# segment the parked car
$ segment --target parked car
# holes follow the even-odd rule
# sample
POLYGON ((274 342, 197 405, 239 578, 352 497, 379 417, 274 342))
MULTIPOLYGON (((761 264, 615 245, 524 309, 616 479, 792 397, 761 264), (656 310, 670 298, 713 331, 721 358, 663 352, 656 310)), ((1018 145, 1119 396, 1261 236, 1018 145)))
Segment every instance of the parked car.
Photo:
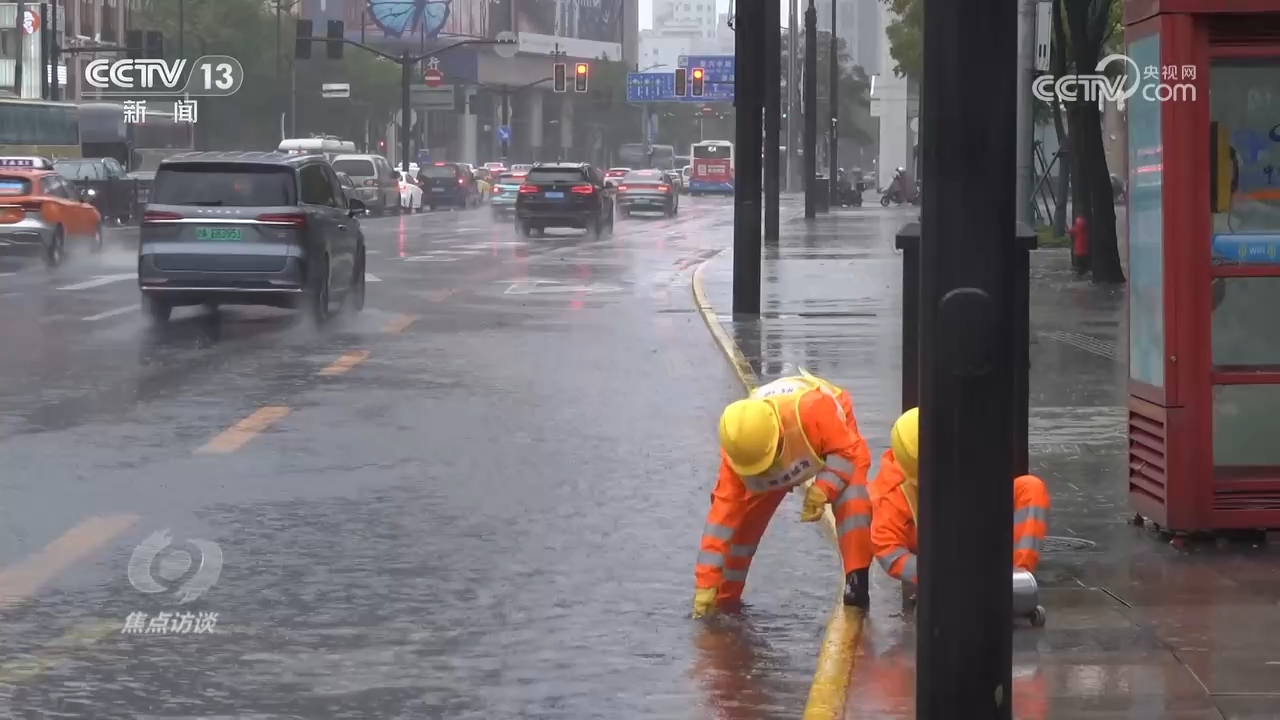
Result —
POLYGON ((496 178, 490 202, 493 217, 500 220, 509 217, 514 214, 519 189, 527 177, 527 173, 521 172, 504 172, 496 178))
POLYGON ((436 162, 421 168, 418 175, 419 185, 422 190, 427 207, 432 210, 441 206, 462 209, 478 207, 482 202, 477 184, 473 174, 464 163, 436 162))
POLYGON ((207 304, 241 304, 301 308, 318 323, 327 319, 335 308, 361 311, 365 297, 365 242, 357 216, 367 208, 361 200, 345 198, 336 172, 323 155, 246 152, 192 152, 169 158, 158 167, 152 200, 142 219, 138 257, 138 279, 144 313, 157 325, 167 322, 174 307, 207 304))
POLYGON ((358 198, 364 202, 370 214, 381 215, 399 211, 400 205, 398 183, 394 177, 394 170, 383 156, 368 154, 348 154, 336 156, 332 162, 334 170, 345 173, 351 178, 358 191, 358 198))
POLYGON ((533 166, 532 164, 513 164, 510 168, 510 172, 522 172, 527 174, 529 170, 531 170, 533 166))
POLYGON ((612 231, 614 224, 614 191, 606 184, 600 171, 584 163, 536 163, 518 190, 516 205, 516 225, 518 234, 523 237, 541 234, 547 228, 582 228, 593 238, 612 231))
POLYGON ((679 198, 675 187, 671 182, 669 172, 657 170, 637 170, 628 173, 617 187, 617 207, 623 217, 629 217, 632 212, 660 212, 667 217, 672 217, 678 212, 679 198))
POLYGON ((104 245, 102 215, 83 193, 67 180, 44 159, 8 157, 0 161, 0 239, 12 248, 38 250, 48 267, 58 267, 64 260, 68 242, 77 245, 83 241, 92 252, 100 252, 104 245))

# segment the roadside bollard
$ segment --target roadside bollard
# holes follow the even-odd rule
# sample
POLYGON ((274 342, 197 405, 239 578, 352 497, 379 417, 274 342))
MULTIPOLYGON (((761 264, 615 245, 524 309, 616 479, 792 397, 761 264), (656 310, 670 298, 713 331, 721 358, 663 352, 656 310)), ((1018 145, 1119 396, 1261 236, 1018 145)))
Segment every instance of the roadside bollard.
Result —
POLYGON ((903 226, 895 236, 895 248, 902 252, 902 302, 901 399, 903 412, 919 406, 919 356, 920 246, 920 222, 912 221, 903 226))
POLYGON ((1038 584, 1034 576, 1031 572, 1021 569, 1014 569, 1012 578, 1013 619, 1027 619, 1033 627, 1042 627, 1046 624, 1047 618, 1046 612, 1039 602, 1038 584))
POLYGON ((816 212, 820 214, 830 212, 830 191, 829 187, 830 183, 828 176, 819 174, 811 180, 814 195, 816 212))

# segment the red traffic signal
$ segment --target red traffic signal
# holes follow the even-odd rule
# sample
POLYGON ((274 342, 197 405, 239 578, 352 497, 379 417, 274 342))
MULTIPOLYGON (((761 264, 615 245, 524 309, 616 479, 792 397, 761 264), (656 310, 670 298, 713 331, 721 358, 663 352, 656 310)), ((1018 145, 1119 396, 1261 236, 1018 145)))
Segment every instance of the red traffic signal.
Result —
POLYGON ((588 88, 588 79, 589 67, 587 63, 577 63, 575 69, 575 91, 580 93, 587 92, 588 88))
POLYGON ((704 95, 705 89, 705 72, 703 68, 694 68, 691 73, 692 81, 692 90, 691 94, 696 97, 700 97, 704 95))
POLYGON ((679 97, 683 97, 687 95, 688 75, 687 69, 683 68, 677 68, 674 73, 674 88, 675 96, 679 97))

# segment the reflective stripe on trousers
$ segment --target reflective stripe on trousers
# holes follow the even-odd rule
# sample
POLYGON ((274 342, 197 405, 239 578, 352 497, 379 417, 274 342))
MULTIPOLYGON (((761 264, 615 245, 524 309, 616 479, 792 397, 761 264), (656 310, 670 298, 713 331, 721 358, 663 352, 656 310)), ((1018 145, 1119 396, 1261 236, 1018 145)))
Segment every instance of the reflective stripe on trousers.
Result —
POLYGON ((752 559, 770 520, 782 500, 787 494, 786 489, 746 496, 735 503, 714 502, 704 529, 695 570, 696 587, 719 587, 717 602, 733 601, 739 599, 743 591, 752 559), (737 528, 729 526, 736 521, 737 528))
POLYGON ((1034 476, 1024 475, 1014 479, 1013 552, 1013 563, 1014 567, 1034 572, 1038 564, 1047 528, 1050 500, 1047 490, 1042 480, 1034 476))
MULTIPOLYGON (((850 572, 866 568, 870 565, 873 553, 870 533, 872 514, 872 507, 866 486, 862 484, 849 484, 843 488, 833 505, 843 569, 846 575, 850 572)), ((852 465, 842 459, 845 465, 851 469, 852 465)))

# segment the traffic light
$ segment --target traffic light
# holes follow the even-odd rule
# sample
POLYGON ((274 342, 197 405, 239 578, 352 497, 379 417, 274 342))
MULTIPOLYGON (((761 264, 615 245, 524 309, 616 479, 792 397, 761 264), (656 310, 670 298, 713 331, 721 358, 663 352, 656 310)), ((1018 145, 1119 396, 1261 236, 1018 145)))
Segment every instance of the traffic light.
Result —
POLYGON ((675 96, 680 97, 687 96, 688 73, 687 69, 683 68, 677 68, 674 76, 675 96))
POLYGON ((327 26, 327 38, 331 41, 327 43, 327 55, 328 59, 342 59, 343 55, 344 43, 341 41, 344 35, 344 22, 340 20, 329 20, 327 26))
POLYGON ((152 59, 160 59, 164 58, 164 37, 162 31, 152 30, 145 31, 144 48, 144 57, 152 59))
POLYGON ((588 91, 588 77, 589 67, 587 63, 577 63, 575 70, 575 91, 579 93, 584 93, 588 91))
POLYGON ((305 19, 300 19, 296 21, 295 59, 309 59, 311 56, 311 43, 313 24, 311 20, 305 19))
POLYGON ((143 42, 144 33, 140 30, 128 30, 126 33, 126 38, 127 58, 137 60, 143 58, 143 42))
POLYGON ((692 95, 696 97, 703 97, 705 90, 704 84, 705 80, 705 72, 703 68, 694 68, 692 71, 692 95))
POLYGON ((556 93, 565 93, 567 90, 567 67, 565 63, 555 63, 553 67, 553 91, 556 93))

